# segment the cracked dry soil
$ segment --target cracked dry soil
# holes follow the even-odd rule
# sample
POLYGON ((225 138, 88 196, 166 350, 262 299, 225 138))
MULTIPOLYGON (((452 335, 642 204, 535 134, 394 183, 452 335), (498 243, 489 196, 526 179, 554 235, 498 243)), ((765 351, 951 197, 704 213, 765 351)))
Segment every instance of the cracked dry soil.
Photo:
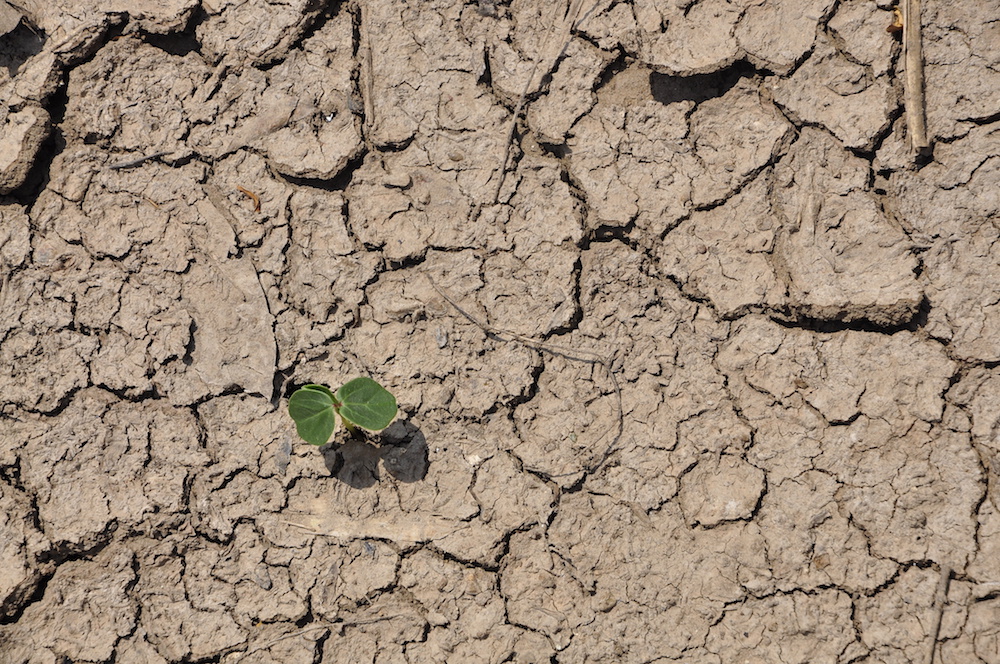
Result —
POLYGON ((572 32, 559 32, 562 8, 536 0, 470 1, 23 0, 31 20, 1 39, 0 94, 0 663, 40 663, 491 662, 922 663, 934 642, 936 662, 1000 662, 1000 22, 1000 1, 924 3, 923 32, 931 158, 915 165, 907 147, 901 51, 887 0, 603 0, 584 4, 572 32), (400 420, 384 433, 319 449, 298 442, 284 406, 292 388, 306 382, 339 383, 361 373, 375 377, 400 398, 400 420), (500 176, 512 120, 519 114, 504 177, 500 176))

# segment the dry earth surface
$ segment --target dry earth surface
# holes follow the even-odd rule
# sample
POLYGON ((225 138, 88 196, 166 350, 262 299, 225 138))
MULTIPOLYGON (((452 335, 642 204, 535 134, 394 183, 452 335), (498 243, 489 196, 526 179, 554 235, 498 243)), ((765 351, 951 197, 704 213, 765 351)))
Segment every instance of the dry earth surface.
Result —
POLYGON ((1000 0, 924 3, 923 25, 931 157, 915 163, 907 146, 901 51, 888 0, 601 0, 583 5, 571 33, 559 23, 565 8, 536 0, 362 0, 341 4, 316 0, 21 0, 31 19, 1 39, 0 99, 0 660, 4 664, 118 663, 479 662, 920 663, 936 639, 938 662, 1000 662, 1000 0), (317 448, 298 442, 284 406, 292 389, 308 381, 334 384, 371 374, 400 398, 400 419, 384 433, 317 448), (951 574, 945 602, 935 603, 942 569, 951 574), (501 177, 512 119, 520 115, 501 177))

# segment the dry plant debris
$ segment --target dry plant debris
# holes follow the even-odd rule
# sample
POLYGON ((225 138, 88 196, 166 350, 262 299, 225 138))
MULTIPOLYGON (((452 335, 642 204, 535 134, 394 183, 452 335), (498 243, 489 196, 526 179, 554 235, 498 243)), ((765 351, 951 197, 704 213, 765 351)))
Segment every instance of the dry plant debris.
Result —
POLYGON ((1000 1, 950 3, 909 0, 897 35, 892 3, 880 0, 476 1, 239 2, 235 0, 16 0, 0 25, 0 439, 0 662, 26 663, 583 662, 1000 662, 1000 308, 999 299, 1000 1), (369 375, 398 397, 400 416, 374 440, 337 435, 330 447, 299 446, 285 408, 292 384, 334 384, 369 375), (923 64, 923 102, 914 96, 917 65, 923 64), (922 104, 927 150, 913 126, 922 104))

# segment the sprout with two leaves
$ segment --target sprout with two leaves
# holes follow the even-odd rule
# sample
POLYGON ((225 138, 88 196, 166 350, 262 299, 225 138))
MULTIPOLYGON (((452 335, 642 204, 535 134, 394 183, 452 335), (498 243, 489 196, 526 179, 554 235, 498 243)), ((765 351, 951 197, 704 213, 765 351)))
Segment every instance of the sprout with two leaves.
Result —
POLYGON ((372 431, 378 431, 388 426, 397 415, 397 403, 395 397, 377 382, 368 377, 358 377, 346 383, 335 393, 325 386, 314 384, 307 384, 293 393, 288 402, 289 414, 295 422, 298 435, 308 443, 319 446, 326 444, 333 433, 338 415, 348 430, 353 432, 357 426, 372 431))

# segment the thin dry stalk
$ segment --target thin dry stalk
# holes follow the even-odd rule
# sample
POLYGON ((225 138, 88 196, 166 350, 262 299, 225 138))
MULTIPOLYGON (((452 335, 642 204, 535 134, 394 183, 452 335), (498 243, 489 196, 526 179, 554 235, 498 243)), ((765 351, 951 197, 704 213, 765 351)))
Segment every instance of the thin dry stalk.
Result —
POLYGON ((811 160, 805 167, 804 183, 807 192, 800 207, 798 218, 798 232, 808 235, 811 239, 815 239, 817 226, 822 203, 820 193, 817 189, 815 181, 815 164, 811 160))
POLYGON ((269 640, 248 650, 240 655, 240 662, 248 656, 267 649, 283 641, 303 636, 312 632, 323 630, 338 630, 342 633, 344 628, 374 624, 407 616, 400 613, 386 616, 381 616, 362 620, 338 622, 321 622, 295 632, 288 633, 269 640))
POLYGON ((369 150, 371 149, 371 135, 374 122, 374 79, 371 40, 369 30, 367 10, 364 3, 359 3, 360 45, 359 43, 360 67, 358 82, 362 99, 364 116, 363 121, 363 134, 369 150))
POLYGON ((920 0, 903 0, 903 44, 905 73, 904 92, 908 132, 911 149, 918 155, 926 154, 931 146, 927 136, 921 33, 921 21, 920 0))
POLYGON ((269 649, 282 641, 302 636, 312 632, 326 629, 330 629, 333 625, 325 624, 314 625, 301 630, 283 635, 270 640, 249 650, 242 654, 241 659, 261 651, 269 649))
POLYGON ((141 165, 146 162, 160 157, 169 154, 169 151, 159 151, 154 153, 114 164, 107 167, 108 170, 121 170, 130 169, 141 165))
MULTIPOLYGON (((530 95, 537 91, 545 77, 550 74, 572 39, 572 30, 580 19, 582 6, 585 0, 570 0, 570 4, 561 18, 556 12, 551 22, 545 51, 535 58, 532 68, 509 122, 507 135, 504 145, 504 152, 496 178, 496 183, 488 204, 493 205, 499 201, 500 193, 505 177, 517 124, 523 112, 526 100, 530 95)), ((556 5, 556 11, 560 6, 556 5)), ((593 6, 587 13, 593 10, 593 6)))
POLYGON ((933 664, 936 647, 943 615, 944 607, 947 596, 948 587, 952 571, 951 567, 946 564, 942 564, 938 583, 935 595, 931 628, 930 630, 928 647, 925 660, 927 664, 933 664))
MULTIPOLYGON (((427 274, 428 281, 441 297, 447 301, 456 311, 479 328, 490 337, 503 341, 513 341, 534 349, 569 360, 602 366, 612 383, 616 399, 616 423, 596 439, 600 442, 612 429, 616 429, 616 433, 601 456, 582 470, 587 475, 592 474, 605 463, 616 449, 624 431, 623 403, 620 385, 609 360, 596 353, 563 347, 522 335, 515 332, 499 328, 479 319, 470 313, 445 291, 427 274)), ((581 471, 553 475, 545 474, 550 478, 554 478, 574 475, 581 471)))

